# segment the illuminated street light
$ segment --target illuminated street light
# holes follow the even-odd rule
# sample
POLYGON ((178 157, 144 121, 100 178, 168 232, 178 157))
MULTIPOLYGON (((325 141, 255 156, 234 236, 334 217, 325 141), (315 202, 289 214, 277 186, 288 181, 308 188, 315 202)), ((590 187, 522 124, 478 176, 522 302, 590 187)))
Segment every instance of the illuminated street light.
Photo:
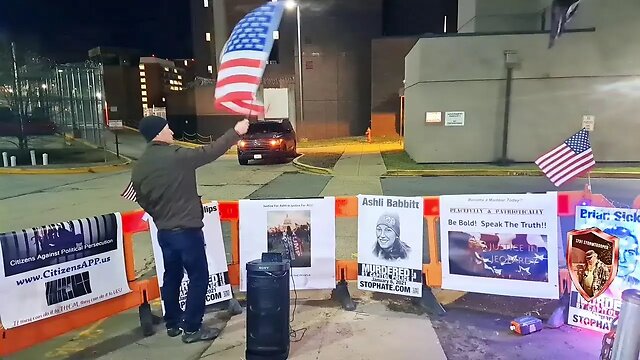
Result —
POLYGON ((102 99, 102 95, 101 92, 96 92, 96 98, 98 99, 102 99))
POLYGON ((295 9, 298 5, 296 1, 292 0, 288 0, 285 2, 285 6, 288 10, 292 10, 295 9))
POLYGON ((42 89, 46 90, 47 89, 47 85, 46 84, 42 84, 41 87, 42 89))

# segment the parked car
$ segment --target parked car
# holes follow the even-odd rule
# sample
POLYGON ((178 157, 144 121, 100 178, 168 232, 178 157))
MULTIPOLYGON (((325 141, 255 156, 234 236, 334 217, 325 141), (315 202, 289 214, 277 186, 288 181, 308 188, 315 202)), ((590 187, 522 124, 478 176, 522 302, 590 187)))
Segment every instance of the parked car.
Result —
POLYGON ((238 160, 241 165, 247 165, 250 160, 258 160, 269 159, 282 160, 291 159, 297 156, 297 144, 295 131, 288 119, 281 119, 279 120, 268 120, 251 123, 248 131, 237 144, 237 150, 238 160))
POLYGON ((21 125, 19 116, 6 107, 0 107, 0 136, 20 137, 24 130, 24 136, 34 136, 53 135, 57 133, 58 129, 57 125, 41 112, 35 111, 31 114, 24 117, 21 125))

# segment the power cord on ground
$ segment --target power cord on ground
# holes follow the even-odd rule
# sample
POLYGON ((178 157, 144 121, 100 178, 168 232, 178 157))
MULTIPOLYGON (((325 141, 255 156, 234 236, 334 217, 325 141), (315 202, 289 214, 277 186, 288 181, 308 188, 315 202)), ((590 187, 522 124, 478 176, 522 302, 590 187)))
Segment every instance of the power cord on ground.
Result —
POLYGON ((297 293, 294 277, 291 271, 291 278, 293 286, 294 296, 294 301, 289 328, 290 330, 290 337, 292 342, 298 342, 302 340, 308 329, 305 327, 294 330, 291 325, 295 320, 295 314, 297 307, 297 302, 298 298, 297 293), (300 332, 299 337, 297 336, 300 332))

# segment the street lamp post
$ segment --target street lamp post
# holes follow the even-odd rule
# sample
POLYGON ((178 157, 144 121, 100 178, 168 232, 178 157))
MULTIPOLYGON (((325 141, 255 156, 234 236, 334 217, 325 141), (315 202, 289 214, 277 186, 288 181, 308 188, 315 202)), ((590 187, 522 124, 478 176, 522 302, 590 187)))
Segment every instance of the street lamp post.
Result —
POLYGON ((296 1, 292 0, 287 0, 285 5, 288 10, 296 9, 296 16, 297 38, 297 44, 299 76, 299 89, 300 95, 299 99, 300 105, 300 122, 302 123, 304 119, 303 86, 303 74, 302 61, 301 38, 301 16, 300 5, 296 1))

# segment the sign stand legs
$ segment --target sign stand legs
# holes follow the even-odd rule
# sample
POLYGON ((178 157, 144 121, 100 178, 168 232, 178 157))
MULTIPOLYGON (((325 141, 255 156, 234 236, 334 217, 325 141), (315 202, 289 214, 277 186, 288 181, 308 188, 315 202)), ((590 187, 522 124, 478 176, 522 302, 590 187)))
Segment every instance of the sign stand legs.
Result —
POLYGON ((213 304, 207 306, 206 309, 212 309, 217 311, 226 310, 230 317, 244 313, 243 312, 243 308, 239 301, 235 297, 234 293, 233 288, 231 290, 232 294, 232 298, 228 300, 213 304))
POLYGON ((241 314, 243 313, 242 307, 238 300, 234 297, 229 300, 228 299, 228 303, 227 312, 228 310, 230 316, 233 316, 241 314))
POLYGON ((116 152, 117 158, 120 158, 119 148, 118 133, 116 130, 115 134, 115 138, 116 152))
POLYGON ((336 287, 332 292, 332 299, 333 299, 340 303, 343 309, 349 311, 355 311, 356 305, 351 296, 348 288, 348 284, 345 278, 344 274, 344 270, 341 270, 341 280, 337 283, 336 287))
POLYGON ((419 298, 414 298, 414 304, 419 306, 432 315, 443 316, 446 312, 433 293, 431 288, 427 285, 425 273, 423 275, 422 296, 419 298))
POLYGON ((568 315, 568 309, 570 298, 570 292, 562 295, 560 299, 557 302, 557 306, 547 321, 547 326, 554 328, 558 328, 566 324, 568 315))

